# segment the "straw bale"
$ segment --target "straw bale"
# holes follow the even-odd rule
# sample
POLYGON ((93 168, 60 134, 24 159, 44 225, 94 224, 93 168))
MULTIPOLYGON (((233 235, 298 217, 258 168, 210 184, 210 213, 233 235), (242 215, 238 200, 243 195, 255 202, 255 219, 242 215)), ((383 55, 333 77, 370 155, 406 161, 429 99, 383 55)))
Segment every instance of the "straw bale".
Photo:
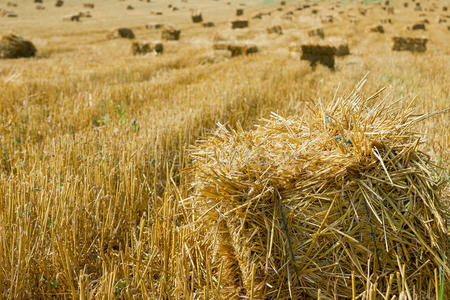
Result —
POLYGON ((149 23, 151 24, 146 24, 145 27, 147 29, 159 29, 163 28, 164 25, 160 23, 149 23))
POLYGON ((236 56, 253 54, 258 52, 258 48, 256 45, 250 44, 240 44, 223 42, 220 42, 213 44, 213 49, 216 50, 226 50, 230 51, 231 57, 236 57, 236 56))
POLYGON ((196 12, 191 15, 192 22, 195 23, 199 23, 203 22, 203 18, 201 13, 200 12, 196 12))
POLYGON ((135 37, 134 33, 131 29, 127 28, 118 28, 114 30, 107 36, 107 37, 111 39, 121 38, 134 39, 135 37))
POLYGON ((16 58, 27 57, 33 57, 37 51, 34 45, 30 41, 23 39, 23 38, 13 34, 9 34, 7 35, 3 35, 0 40, 0 59, 16 58))
POLYGON ((384 29, 382 25, 377 25, 379 26, 376 26, 370 29, 371 32, 381 33, 383 34, 385 32, 384 29))
POLYGON ((334 70, 335 60, 336 48, 332 46, 324 45, 313 45, 301 45, 302 53, 301 60, 309 61, 311 66, 314 67, 319 63, 326 66, 332 70, 334 70))
POLYGON ((7 2, 7 6, 10 7, 17 7, 18 6, 17 3, 11 2, 7 2))
POLYGON ((64 4, 63 0, 57 0, 55 3, 55 7, 62 7, 64 4))
POLYGON ((38 10, 45 10, 45 6, 41 5, 37 5, 36 8, 38 10))
POLYGON ((348 44, 341 44, 336 47, 335 55, 338 57, 341 57, 346 56, 350 54, 350 52, 348 44))
POLYGON ((325 36, 324 32, 322 28, 316 28, 318 29, 313 29, 308 31, 308 36, 312 37, 317 36, 323 39, 325 36))
POLYGON ((245 28, 249 26, 249 24, 248 20, 236 20, 231 22, 231 28, 234 29, 238 29, 245 28))
POLYGON ((213 27, 216 25, 212 22, 206 22, 202 24, 204 28, 205 27, 208 28, 213 27))
POLYGON ((126 9, 129 10, 134 10, 134 7, 131 5, 127 5, 126 9))
POLYGON ((275 26, 268 27, 266 30, 268 34, 272 34, 273 33, 277 34, 282 35, 283 33, 282 27, 279 25, 273 25, 275 26))
POLYGON ((83 3, 83 7, 87 8, 94 9, 95 5, 94 3, 83 3))
POLYGON ((425 52, 426 50, 426 45, 429 39, 425 38, 413 38, 393 37, 394 44, 392 50, 396 51, 400 51, 421 52, 425 52))
MULTIPOLYGON (((428 116, 415 115, 412 104, 400 110, 378 92, 367 98, 360 94, 362 83, 347 97, 337 97, 327 105, 319 103, 300 116, 286 117, 274 114, 251 131, 230 130, 221 124, 215 134, 192 148, 194 197, 190 200, 196 215, 195 223, 207 230, 204 238, 210 247, 213 277, 219 279, 224 297, 254 299, 317 299, 319 294, 320 299, 370 299, 366 293, 376 286, 376 292, 371 299, 383 299, 389 291, 391 296, 414 292, 418 299, 435 299, 434 270, 443 270, 444 282, 450 280, 449 266, 444 261, 449 242, 447 234, 446 213, 440 193, 442 188, 433 163, 420 149, 420 138, 411 127, 428 116)), ((450 295, 447 288, 444 299, 450 295)))
POLYGON ((136 41, 131 43, 131 51, 133 55, 143 55, 151 53, 158 54, 162 54, 164 49, 163 44, 160 42, 138 42, 136 41))
POLYGON ((43 3, 43 0, 34 0, 34 3, 43 3))
POLYGON ((181 32, 181 31, 171 26, 165 26, 161 32, 161 39, 166 40, 179 40, 181 32))
POLYGON ((238 8, 237 10, 236 8, 236 16, 239 16, 243 15, 244 11, 242 8, 238 8))
POLYGON ((418 24, 414 24, 412 27, 412 30, 425 30, 425 24, 423 23, 416 23, 418 24))

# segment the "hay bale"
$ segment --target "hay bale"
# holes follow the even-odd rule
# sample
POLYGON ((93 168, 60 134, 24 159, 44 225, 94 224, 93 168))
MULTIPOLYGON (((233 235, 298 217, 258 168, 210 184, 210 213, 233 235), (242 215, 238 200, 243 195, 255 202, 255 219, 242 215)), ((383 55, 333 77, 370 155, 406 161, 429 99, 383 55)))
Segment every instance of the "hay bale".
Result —
POLYGON ((145 27, 147 29, 159 29, 163 28, 164 25, 160 23, 149 23, 151 24, 146 24, 145 27))
POLYGON ((129 10, 134 10, 134 7, 131 5, 127 5, 126 9, 129 10))
POLYGON ((216 25, 212 22, 206 22, 202 24, 204 26, 202 27, 209 28, 213 27, 216 25))
POLYGON ((346 56, 350 54, 350 52, 348 44, 341 44, 336 47, 335 55, 338 57, 341 57, 346 56))
POLYGON ((284 6, 285 4, 286 6, 286 1, 280 1, 280 5, 284 6))
MULTIPOLYGON (((194 197, 188 202, 195 210, 195 224, 201 224, 205 232, 203 245, 209 245, 212 276, 220 279, 224 298, 283 299, 367 299, 372 293, 373 299, 397 297, 413 288, 417 299, 435 299, 434 270, 443 270, 443 282, 448 282, 450 275, 449 265, 444 262, 448 244, 446 212, 441 194, 442 188, 437 177, 431 174, 439 173, 427 155, 418 150, 419 139, 412 125, 421 119, 410 109, 400 110, 386 102, 379 92, 369 98, 361 95, 359 86, 347 97, 337 97, 326 106, 320 101, 302 114, 288 118, 275 114, 251 131, 229 130, 221 125, 214 135, 192 147, 194 197)), ((447 289, 444 299, 450 295, 447 289)))
POLYGON ((316 28, 318 29, 313 29, 308 31, 308 36, 313 37, 317 36, 323 39, 325 36, 324 32, 322 28, 316 28))
POLYGON ((43 3, 43 0, 34 0, 34 3, 43 3))
POLYGON ((7 6, 10 7, 17 7, 18 6, 17 3, 11 2, 7 2, 7 6))
POLYGON ((418 24, 414 24, 412 27, 412 30, 426 30, 425 28, 425 24, 423 23, 416 23, 418 24))
POLYGON ((164 49, 163 44, 160 42, 139 42, 135 41, 137 42, 132 42, 131 47, 131 51, 133 55, 143 55, 151 53, 153 53, 157 55, 163 53, 164 49))
POLYGON ((325 24, 328 23, 333 23, 334 19, 332 15, 328 15, 326 16, 322 16, 321 18, 321 22, 325 24))
POLYGON ((239 16, 243 15, 244 11, 242 8, 238 8, 237 10, 236 8, 236 16, 239 16))
POLYGON ((3 35, 0 40, 0 59, 18 58, 27 57, 34 57, 37 51, 34 45, 30 41, 23 39, 23 38, 13 34, 9 34, 7 35, 3 35))
POLYGON ((428 39, 424 38, 411 38, 395 37, 393 38, 394 44, 392 50, 395 51, 400 51, 421 52, 425 52, 426 50, 426 45, 428 41, 428 39))
POLYGON ((87 8, 94 9, 95 5, 94 3, 83 3, 83 7, 87 8))
POLYGON ((275 26, 268 27, 266 30, 268 34, 274 34, 272 33, 282 35, 283 33, 282 27, 279 25, 273 25, 275 26))
POLYGON ((379 26, 376 26, 370 29, 370 32, 380 33, 383 34, 385 32, 383 26, 381 25, 377 25, 379 26))
POLYGON ((134 39, 135 37, 134 33, 131 29, 127 28, 116 28, 118 29, 114 29, 109 35, 108 33, 108 38, 112 39, 121 38, 134 39))
POLYGON ((391 15, 393 15, 395 12, 394 7, 388 7, 387 9, 387 13, 391 15))
POLYGON ((249 26, 249 24, 248 20, 236 20, 231 22, 231 28, 234 29, 238 29, 245 28, 249 26))
POLYGON ((201 13, 200 12, 196 12, 191 15, 192 22, 195 23, 199 23, 203 22, 203 18, 201 13))
POLYGON ((57 0, 55 3, 55 7, 62 7, 64 4, 63 0, 57 0))
POLYGON ((313 45, 302 45, 301 47, 302 53, 301 60, 305 60, 310 62, 310 67, 315 67, 319 63, 333 70, 335 66, 335 62, 336 48, 332 46, 324 45, 313 45))
POLYGON ((79 22, 80 22, 80 14, 73 14, 75 15, 70 15, 63 17, 63 21, 79 22))
POLYGON ((171 26, 165 26, 161 32, 161 39, 169 41, 169 40, 173 40, 174 41, 179 40, 181 32, 181 31, 171 26))
POLYGON ((216 50, 226 50, 230 51, 231 57, 234 57, 242 55, 248 55, 253 54, 258 52, 258 48, 256 45, 248 44, 240 44, 223 42, 220 42, 213 44, 213 49, 216 50))
POLYGON ((37 5, 36 8, 38 10, 45 10, 45 6, 41 5, 37 5))

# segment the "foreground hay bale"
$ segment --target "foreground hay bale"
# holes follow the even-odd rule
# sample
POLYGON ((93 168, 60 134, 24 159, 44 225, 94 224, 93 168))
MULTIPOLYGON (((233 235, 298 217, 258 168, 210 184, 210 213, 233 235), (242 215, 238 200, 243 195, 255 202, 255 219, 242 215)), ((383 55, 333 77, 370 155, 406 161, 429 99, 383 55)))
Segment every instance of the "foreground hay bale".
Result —
POLYGON ((301 60, 309 61, 311 66, 314 67, 319 63, 333 70, 335 66, 335 62, 336 48, 332 46, 322 45, 302 45, 301 47, 302 53, 301 60))
POLYGON ((113 39, 117 38, 121 38, 134 39, 135 37, 134 33, 131 29, 127 28, 120 28, 113 30, 109 35, 108 33, 108 38, 113 39))
POLYGON ((287 118, 274 114, 252 131, 228 130, 222 125, 213 136, 197 145, 191 152, 194 168, 194 194, 192 205, 196 212, 195 224, 201 224, 207 233, 204 238, 210 249, 212 277, 221 278, 222 294, 227 297, 262 299, 318 299, 368 299, 369 295, 374 295, 372 299, 402 298, 413 289, 417 299, 435 299, 434 270, 443 270, 444 282, 448 282, 450 275, 449 265, 444 263, 448 243, 446 213, 440 194, 439 178, 435 177, 434 165, 427 155, 418 150, 419 138, 411 126, 421 119, 410 109, 398 110, 379 99, 379 92, 368 98, 359 94, 359 87, 348 97, 338 98, 326 106, 319 104, 312 107, 309 114, 287 118))
POLYGON ((161 39, 166 40, 179 40, 181 32, 181 31, 171 26, 167 26, 162 30, 161 35, 161 39))
POLYGON ((346 56, 350 54, 350 52, 348 44, 341 44, 336 47, 336 49, 335 53, 337 57, 341 57, 346 56))
POLYGON ((34 57, 37 51, 35 47, 31 42, 13 34, 9 34, 7 35, 3 35, 0 40, 0 59, 18 58, 27 57, 34 57))
POLYGON ((249 26, 249 24, 248 20, 236 20, 231 22, 231 28, 234 29, 238 29, 245 28, 249 26))
POLYGON ((400 51, 421 52, 425 52, 426 50, 426 45, 428 41, 428 39, 424 38, 411 38, 395 37, 393 38, 394 44, 392 50, 395 51, 400 51))
POLYGON ((133 42, 131 45, 131 51, 133 55, 143 55, 151 53, 157 54, 162 54, 164 49, 163 44, 160 42, 133 42))

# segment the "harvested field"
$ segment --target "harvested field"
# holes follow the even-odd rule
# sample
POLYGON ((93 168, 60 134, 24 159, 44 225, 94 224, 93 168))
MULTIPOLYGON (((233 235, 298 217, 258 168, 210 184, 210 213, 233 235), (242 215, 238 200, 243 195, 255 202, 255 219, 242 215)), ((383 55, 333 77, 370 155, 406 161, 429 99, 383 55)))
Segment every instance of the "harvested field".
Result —
POLYGON ((450 148, 449 73, 450 58, 448 1, 376 1, 295 1, 255 0, 94 1, 56 0, 6 0, 0 3, 0 149, 0 299, 390 299, 449 299, 450 148), (128 29, 134 38, 120 37, 119 29, 128 29), (192 16, 201 12, 203 22, 193 23, 192 16), (65 16, 77 16, 80 22, 62 21, 65 16), (244 21, 242 28, 232 29, 232 21, 244 21), (425 30, 412 30, 413 24, 425 24, 425 30), (370 31, 382 25, 384 33, 370 31))

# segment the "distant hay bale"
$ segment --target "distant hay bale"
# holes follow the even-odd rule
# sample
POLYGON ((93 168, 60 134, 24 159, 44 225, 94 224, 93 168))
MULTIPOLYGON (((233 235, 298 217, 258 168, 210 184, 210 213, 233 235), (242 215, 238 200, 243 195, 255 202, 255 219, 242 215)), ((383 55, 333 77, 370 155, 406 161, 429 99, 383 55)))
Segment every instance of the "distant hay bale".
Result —
POLYGON ((150 14, 155 15, 163 15, 163 12, 159 11, 151 11, 150 14))
POLYGON ((392 24, 392 19, 388 18, 389 19, 383 19, 382 18, 381 23, 386 24, 392 24))
POLYGON ((328 23, 333 23, 334 19, 332 15, 328 15, 326 16, 322 16, 321 18, 321 22, 325 24, 328 23))
POLYGON ((268 27, 266 30, 268 34, 277 34, 282 35, 283 33, 282 27, 279 25, 273 25, 275 26, 268 27))
POLYGON ((231 53, 231 57, 236 57, 236 56, 253 54, 258 52, 258 48, 256 45, 248 44, 238 44, 234 43, 218 42, 213 45, 213 49, 216 50, 227 50, 231 53))
POLYGON ((39 10, 45 10, 45 6, 41 5, 36 5, 36 9, 39 10))
POLYGON ((92 16, 90 12, 91 11, 87 11, 83 12, 79 12, 78 14, 80 18, 91 18, 92 16))
POLYGON ((63 17, 63 21, 79 22, 80 22, 80 14, 73 14, 75 15, 70 15, 63 17))
POLYGON ((376 26, 370 29, 371 32, 379 33, 383 33, 381 34, 385 33, 384 27, 381 25, 377 25, 379 26, 376 26))
POLYGON ((361 15, 365 16, 367 13, 367 9, 363 8, 359 8, 359 11, 361 15))
POLYGON ((258 13, 254 15, 253 14, 252 19, 262 19, 263 15, 262 13, 258 13))
POLYGON ((336 47, 335 55, 338 57, 341 57, 346 56, 350 54, 350 52, 348 44, 341 44, 336 47))
POLYGON ((62 7, 64 4, 63 0, 57 0, 55 3, 55 7, 62 7))
POLYGON ((213 27, 216 25, 212 22, 205 22, 201 25, 203 25, 203 27, 208 28, 213 27))
POLYGON ((285 4, 286 6, 286 1, 280 1, 280 5, 284 6, 285 4))
POLYGON ((159 29, 163 28, 164 25, 160 23, 149 23, 151 24, 146 24, 145 27, 147 29, 159 29))
POLYGON ((17 7, 18 6, 17 3, 13 2, 7 2, 7 6, 10 7, 17 7))
POLYGON ((406 2, 404 4, 405 9, 406 8, 407 8, 409 4, 406 2))
POLYGON ((134 10, 134 7, 131 5, 127 5, 126 9, 129 10, 134 10))
POLYGON ((238 8, 237 10, 236 8, 236 16, 239 16, 243 15, 244 11, 242 8, 238 8))
MULTIPOLYGON (((227 299, 383 299, 407 299, 402 296, 413 289, 417 299, 433 299, 438 292, 435 288, 435 272, 441 270, 443 283, 449 281, 450 272, 448 262, 447 211, 441 194, 443 187, 440 183, 437 168, 426 154, 418 149, 420 139, 412 125, 428 116, 417 116, 411 108, 400 110, 389 102, 378 92, 369 97, 361 94, 362 83, 347 97, 336 97, 328 104, 318 101, 302 114, 286 117, 273 113, 269 119, 261 121, 256 128, 248 131, 228 129, 221 124, 214 134, 191 148, 193 198, 184 200, 194 209, 194 225, 199 224, 205 232, 202 244, 207 246, 213 278, 220 278, 220 293, 227 299)), ((444 300, 449 296, 448 290, 444 292, 444 300)))
POLYGON ((176 6, 173 6, 172 9, 172 11, 177 11, 180 9, 176 6))
POLYGON ((312 14, 316 14, 320 11, 317 9, 312 9, 311 12, 312 14))
POLYGON ((245 28, 249 26, 249 24, 248 20, 235 20, 231 22, 231 28, 234 29, 240 29, 245 28))
POLYGON ((143 55, 151 53, 157 54, 162 54, 164 50, 163 44, 160 42, 139 42, 135 41, 137 42, 132 42, 131 47, 131 51, 133 55, 143 55))
POLYGON ((0 59, 21 58, 34 57, 37 51, 34 45, 30 41, 23 39, 23 38, 13 34, 9 34, 7 35, 3 35, 0 40, 0 59))
POLYGON ((203 18, 201 13, 200 12, 196 12, 192 14, 191 17, 193 23, 199 23, 203 22, 203 18))
POLYGON ((112 39, 121 38, 134 39, 135 37, 134 33, 131 29, 127 28, 116 28, 118 29, 114 29, 109 35, 108 33, 108 38, 112 39))
POLYGON ((43 0, 34 0, 34 3, 43 3, 43 0))
POLYGON ((395 51, 404 51, 417 52, 421 53, 426 51, 426 45, 429 39, 425 38, 414 38, 394 37, 393 40, 394 44, 392 50, 395 51))
POLYGON ((87 8, 94 9, 95 5, 94 3, 83 3, 83 7, 87 8))
POLYGON ((412 30, 426 30, 425 28, 425 24, 423 23, 417 23, 419 24, 415 24, 412 26, 412 30))
POLYGON ((447 23, 447 19, 443 17, 439 16, 438 19, 438 23, 447 23))
POLYGON ((443 6, 442 9, 443 11, 447 11, 448 10, 447 6, 443 6))
POLYGON ((314 45, 310 44, 308 45, 302 45, 301 47, 302 53, 301 60, 305 60, 310 62, 310 67, 315 67, 318 63, 328 67, 333 71, 335 67, 335 62, 336 48, 332 46, 324 45, 314 45))
POLYGON ((391 6, 387 8, 387 13, 391 15, 393 15, 395 13, 394 8, 395 7, 391 7, 391 6))
POLYGON ((317 36, 323 39, 325 36, 324 32, 322 28, 316 28, 318 29, 313 29, 308 31, 308 36, 313 37, 317 36))
POLYGON ((0 17, 5 17, 14 18, 19 16, 15 13, 16 12, 5 10, 7 9, 0 8, 0 17))
POLYGON ((161 34, 161 39, 169 41, 170 40, 174 41, 179 40, 181 32, 182 31, 174 28, 175 27, 170 26, 166 26, 162 29, 161 34))

